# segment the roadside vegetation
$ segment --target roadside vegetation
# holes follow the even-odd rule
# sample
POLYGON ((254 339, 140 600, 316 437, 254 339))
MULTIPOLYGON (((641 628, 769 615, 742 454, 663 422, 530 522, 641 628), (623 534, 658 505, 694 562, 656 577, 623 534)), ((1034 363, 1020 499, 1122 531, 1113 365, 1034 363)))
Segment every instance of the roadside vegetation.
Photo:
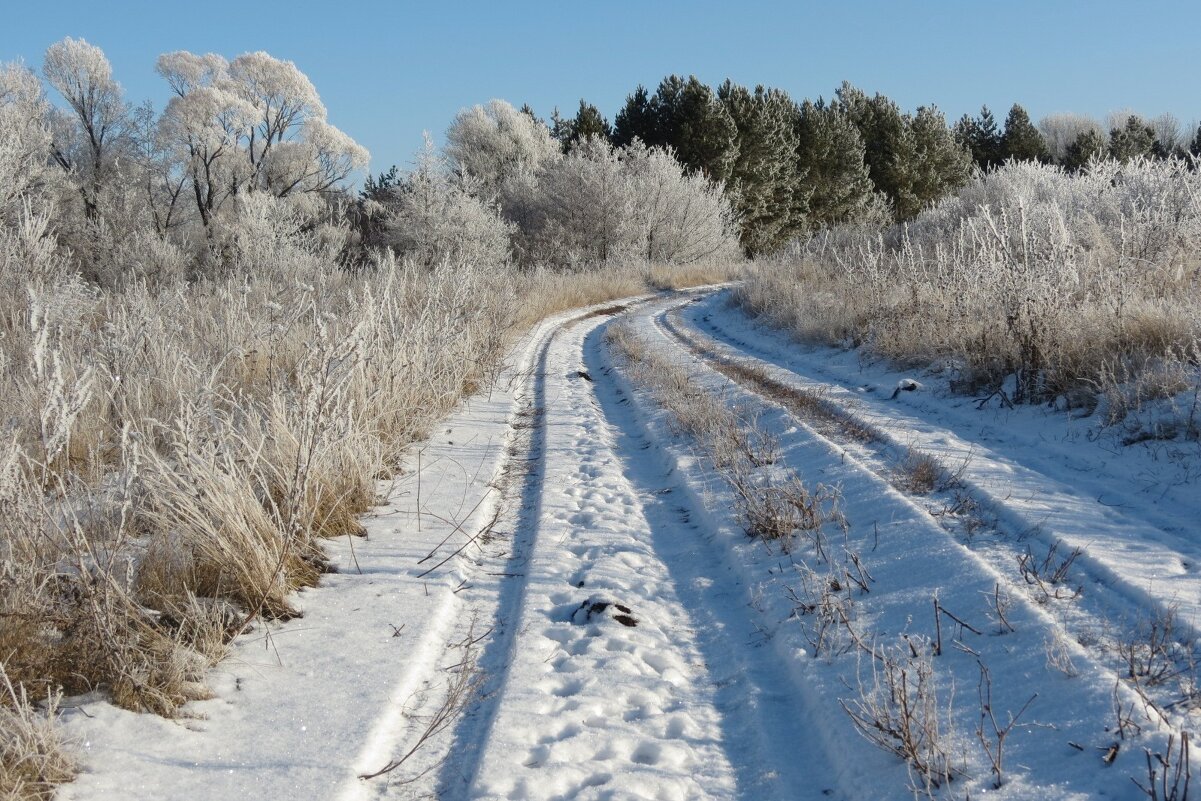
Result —
POLYGON ((763 260, 737 296, 743 307, 782 326, 807 342, 862 347, 869 355, 916 367, 934 367, 948 376, 953 389, 1012 402, 1052 402, 1061 408, 1091 412, 1102 404, 1103 422, 1131 424, 1146 436, 1197 438, 1196 367, 1201 349, 1201 175, 1187 159, 1136 159, 1130 161, 1096 160, 1075 174, 1051 165, 1013 162, 981 174, 956 194, 907 222, 883 230, 859 225, 834 228, 797 243, 773 260, 763 260), (1150 422, 1125 418, 1159 398, 1173 411, 1150 422))

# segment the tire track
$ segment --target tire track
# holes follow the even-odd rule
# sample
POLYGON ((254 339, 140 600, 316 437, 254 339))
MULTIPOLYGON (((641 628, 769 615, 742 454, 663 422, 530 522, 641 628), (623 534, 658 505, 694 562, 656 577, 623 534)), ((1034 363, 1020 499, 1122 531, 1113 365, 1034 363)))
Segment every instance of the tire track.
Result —
POLYGON ((605 321, 598 319, 588 326, 564 326, 561 338, 546 344, 539 359, 534 403, 547 411, 539 417, 531 445, 532 468, 524 477, 521 506, 514 521, 515 537, 526 544, 513 566, 527 576, 500 614, 507 618, 504 652, 483 660, 495 669, 490 686, 472 717, 463 719, 461 747, 449 762, 440 797, 565 799, 636 796, 635 787, 653 788, 664 798, 732 798, 732 770, 715 735, 719 722, 708 696, 707 673, 693 645, 687 612, 675 601, 670 579, 645 539, 641 504, 614 468, 617 461, 593 393, 594 379, 581 367, 579 343, 605 321))
MULTIPOLYGON (((1133 687, 1156 710, 1163 721, 1185 726, 1196 701, 1193 682, 1200 636, 1194 612, 1177 615, 1180 598, 1132 583, 1111 558, 1100 560, 1089 554, 1088 542, 1015 508, 971 476, 969 462, 959 467, 947 466, 945 457, 935 459, 938 473, 933 490, 916 493, 906 486, 906 462, 916 453, 879 427, 879 419, 866 419, 834 400, 836 388, 795 373, 716 340, 683 316, 681 303, 654 316, 653 323, 662 336, 746 390, 783 407, 836 444, 854 453, 871 470, 926 510, 962 544, 988 561, 1004 578, 1009 589, 1047 607, 1060 629, 1133 687), (1051 570, 1063 563, 1069 575, 1053 585, 1032 580, 1017 567, 1023 557, 1038 563, 1045 553, 1051 570), (1135 674, 1132 658, 1144 663, 1164 658, 1182 683, 1155 680, 1150 686, 1135 674), (1159 637, 1167 637, 1169 654, 1123 652, 1151 635, 1148 620, 1161 627, 1159 637), (1161 626, 1171 627, 1165 636, 1161 626), (1073 558, 1074 547, 1082 550, 1073 558)), ((1178 553, 1167 553, 1166 560, 1189 561, 1178 553)), ((1027 476, 1027 483, 1037 483, 1037 476, 1027 476)))
MULTIPOLYGON (((433 584, 449 581, 454 588, 424 629, 413 666, 402 675, 386 707, 378 712, 353 769, 358 778, 346 781, 337 797, 342 801, 373 798, 462 797, 479 764, 480 751, 495 710, 495 697, 513 653, 515 611, 520 608, 526 584, 522 569, 532 544, 532 527, 515 524, 512 538, 505 538, 498 526, 510 524, 514 508, 518 521, 537 514, 537 477, 545 434, 540 418, 546 395, 545 360, 555 338, 581 320, 613 314, 626 307, 609 303, 550 319, 533 331, 509 377, 510 385, 518 385, 507 419, 501 457, 481 498, 441 545, 415 568, 433 584), (448 736, 422 741, 429 719, 447 715, 448 736), (362 779, 418 746, 400 770, 368 780, 362 779), (447 698, 455 688, 473 690, 469 699, 447 698), (456 681, 462 671, 471 671, 475 677, 456 681)), ((648 299, 635 297, 622 303, 635 305, 648 299)))
POLYGON ((603 342, 604 327, 591 333, 583 351, 591 374, 606 376, 597 389, 600 410, 615 432, 614 450, 623 461, 623 472, 644 499, 651 540, 668 567, 699 636, 708 669, 720 678, 718 696, 726 719, 727 749, 741 768, 739 779, 740 796, 747 799, 777 798, 783 801, 854 797, 837 771, 829 768, 837 762, 836 752, 823 737, 823 725, 811 714, 804 690, 795 683, 795 650, 765 633, 772 624, 764 617, 738 555, 730 553, 710 521, 711 514, 704 501, 658 441, 662 433, 649 428, 629 402, 637 391, 614 365, 603 342), (715 580, 724 580, 727 586, 714 591, 715 580))

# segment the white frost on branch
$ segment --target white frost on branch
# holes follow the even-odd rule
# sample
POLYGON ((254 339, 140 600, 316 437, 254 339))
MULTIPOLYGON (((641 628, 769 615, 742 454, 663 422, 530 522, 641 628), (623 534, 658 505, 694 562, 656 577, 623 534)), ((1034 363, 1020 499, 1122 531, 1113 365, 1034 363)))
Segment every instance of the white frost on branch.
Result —
POLYGON ((477 105, 459 111, 447 132, 446 152, 457 169, 481 182, 483 192, 492 196, 498 195, 505 181, 535 171, 544 161, 561 156, 560 145, 552 137, 546 126, 502 100, 492 100, 485 106, 477 105))
POLYGON ((369 152, 327 120, 327 111, 311 81, 291 61, 279 60, 262 51, 244 54, 229 62, 217 54, 198 55, 181 50, 160 56, 156 69, 176 94, 163 117, 160 135, 179 149, 179 156, 188 162, 193 192, 202 221, 207 228, 226 197, 242 191, 262 190, 281 197, 328 191, 368 164, 369 152))

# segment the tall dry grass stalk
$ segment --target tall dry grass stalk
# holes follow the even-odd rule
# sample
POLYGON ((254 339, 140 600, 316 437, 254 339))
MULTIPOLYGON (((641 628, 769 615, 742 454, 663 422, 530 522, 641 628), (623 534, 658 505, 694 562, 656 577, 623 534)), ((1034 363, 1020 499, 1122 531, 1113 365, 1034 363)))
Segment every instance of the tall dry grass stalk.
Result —
POLYGON ((870 353, 901 363, 942 365, 964 391, 1000 388, 1008 378, 1017 400, 1075 399, 1183 361, 1201 334, 1201 173, 1183 160, 1096 163, 1080 176, 1036 164, 1009 164, 983 176, 908 225, 883 231, 845 228, 825 232, 797 246, 779 260, 758 265, 738 297, 752 313, 764 315, 807 341, 864 346, 870 353))
POLYGON ((0 666, 0 801, 47 801, 53 797, 55 786, 75 777, 75 765, 68 756, 59 732, 53 723, 59 696, 51 693, 47 696, 44 709, 38 709, 24 689, 16 687, 0 666))

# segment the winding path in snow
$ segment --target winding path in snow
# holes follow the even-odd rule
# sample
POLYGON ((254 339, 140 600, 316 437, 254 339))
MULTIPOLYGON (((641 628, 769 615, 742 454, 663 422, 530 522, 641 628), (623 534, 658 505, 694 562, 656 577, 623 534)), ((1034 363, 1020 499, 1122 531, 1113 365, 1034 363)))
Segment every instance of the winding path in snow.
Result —
POLYGON ((512 576, 523 602, 506 626, 515 627, 507 645, 480 663, 496 686, 460 725, 459 742, 443 769, 440 797, 550 799, 624 798, 673 799, 816 799, 831 791, 821 758, 802 764, 793 756, 811 737, 804 708, 787 689, 787 668, 770 649, 758 647, 754 613, 693 516, 705 513, 680 498, 671 470, 652 454, 657 445, 624 408, 628 401, 606 372, 598 320, 574 322, 543 349, 532 401, 537 423, 530 450, 536 465, 526 474, 511 524, 523 542, 521 572, 512 576))
POLYGON ((190 718, 174 722, 119 711, 97 699, 82 699, 67 712, 69 730, 88 744, 84 773, 64 797, 216 801, 238 797, 358 801, 434 797, 445 801, 591 799, 901 799, 913 796, 905 764, 860 738, 839 705, 872 679, 871 659, 851 648, 816 654, 795 596, 816 558, 750 541, 740 528, 729 486, 610 354, 604 334, 615 323, 627 324, 657 352, 689 369, 697 387, 751 416, 779 443, 780 461, 807 482, 838 486, 850 528, 844 546, 859 553, 875 579, 869 591, 841 588, 862 637, 928 652, 936 632, 931 611, 935 598, 970 626, 945 625, 946 647, 934 659, 946 741, 962 773, 955 791, 1001 798, 1130 798, 1145 744, 1162 747, 1166 727, 1149 717, 1141 740, 1126 742, 1111 766, 1098 758, 1115 743, 1113 704, 1136 701, 1112 660, 1075 642, 1101 620, 1180 607, 1185 631, 1201 612, 1200 550, 1180 514, 1165 509, 1139 516, 1139 492, 1089 478, 1045 454, 1022 458, 1022 441, 972 430, 980 418, 913 399, 886 401, 832 351, 801 351, 725 306, 725 293, 711 289, 642 298, 561 314, 538 325, 514 351, 512 364, 487 394, 470 400, 414 452, 401 479, 379 488, 388 501, 367 519, 368 541, 329 544, 339 573, 299 598, 305 617, 244 638, 213 676, 217 698, 189 706, 190 718), (893 470, 911 446, 963 465, 962 486, 987 510, 995 535, 967 541, 931 513, 937 504, 897 488, 893 470), (1028 542, 1083 544, 1077 575, 1087 584, 1083 601, 1036 603, 1013 570, 1017 534, 1028 542), (1006 783, 996 792, 973 730, 981 724, 974 693, 984 664, 992 675, 999 718, 1036 698, 1008 743, 1006 783), (877 433, 872 444, 841 439, 761 385, 730 373, 729 364, 748 366, 783 387, 818 396, 835 414, 877 433), (1047 644, 1059 639, 1074 676, 1047 663, 1047 644), (990 614, 990 604, 1007 587, 1009 631, 990 614), (1087 497, 1099 490, 1136 511, 1116 509, 1087 497), (364 780, 402 757, 394 770, 364 780))

